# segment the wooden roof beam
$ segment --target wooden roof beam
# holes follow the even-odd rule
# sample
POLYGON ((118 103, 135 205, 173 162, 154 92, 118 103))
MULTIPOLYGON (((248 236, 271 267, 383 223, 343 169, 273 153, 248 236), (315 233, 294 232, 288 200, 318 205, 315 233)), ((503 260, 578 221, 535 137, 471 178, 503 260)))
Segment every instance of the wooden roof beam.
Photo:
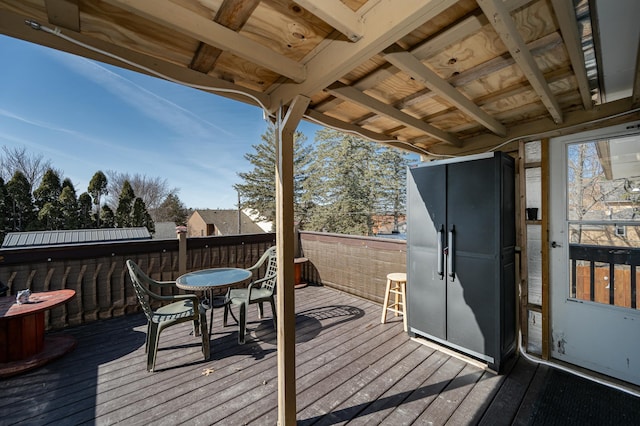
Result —
MULTIPOLYGON (((462 39, 480 30, 484 25, 488 24, 486 17, 480 13, 469 15, 456 24, 428 39, 424 42, 410 50, 410 53, 420 60, 426 59, 434 55, 445 48, 462 39)), ((353 84, 353 87, 363 91, 372 87, 384 80, 393 76, 401 70, 389 63, 382 66, 353 84)))
POLYGON ((154 0, 104 0, 108 3, 141 16, 152 21, 220 49, 228 52, 279 74, 299 83, 305 80, 307 73, 305 66, 283 55, 277 53, 263 45, 239 34, 196 13, 172 2, 158 2, 154 0))
POLYGON ((378 133, 351 123, 345 122, 330 116, 325 115, 312 109, 307 109, 304 115, 305 115, 306 120, 331 128, 340 130, 349 133, 355 134, 375 142, 421 154, 425 153, 415 146, 412 143, 400 140, 386 134, 378 133))
POLYGON ((361 106, 365 108, 392 119, 402 124, 419 130, 439 140, 453 145, 458 147, 462 146, 462 142, 458 138, 419 119, 394 108, 393 106, 384 103, 363 93, 352 87, 344 85, 340 83, 336 83, 325 90, 333 95, 347 101, 361 106))
MULTIPOLYGON (((224 0, 222 4, 217 11, 213 21, 230 29, 237 32, 243 27, 255 9, 259 4, 261 0, 224 0)), ((200 42, 195 54, 191 61, 190 68, 204 73, 208 73, 212 71, 217 61, 218 57, 222 54, 222 50, 202 42, 200 42)))
MULTIPOLYGON (((492 59, 484 63, 480 64, 446 80, 454 88, 482 78, 492 73, 500 70, 515 63, 512 57, 507 52, 506 54, 492 59)), ((558 32, 554 32, 531 42, 527 45, 531 52, 535 56, 541 54, 554 48, 559 44, 563 42, 558 32)), ((436 95, 437 94, 428 89, 425 89, 399 101, 394 104, 395 107, 402 110, 411 106, 412 104, 422 102, 436 95)), ((476 105, 481 106, 476 98, 476 105)))
MULTIPOLYGON (((423 60, 428 59, 447 47, 471 35, 476 33, 489 23, 485 15, 479 12, 475 11, 458 22, 429 38, 420 44, 412 48, 409 52, 419 60, 423 60)), ((391 64, 388 64, 379 68, 352 85, 362 91, 372 87, 378 83, 396 74, 399 70, 391 64)), ((507 10, 511 11, 531 2, 533 0, 511 0, 504 3, 507 10)))
POLYGON ((536 91, 555 122, 559 125, 563 120, 562 111, 556 99, 544 78, 531 53, 528 49, 522 37, 519 33, 511 16, 504 4, 502 0, 477 0, 478 5, 480 6, 501 39, 518 65, 522 70, 532 87, 536 91))
POLYGON ((385 59, 423 85, 439 95, 462 111, 467 115, 477 121, 496 134, 501 136, 505 136, 507 132, 506 127, 479 107, 410 53, 404 50, 399 45, 395 45, 387 50, 383 53, 385 59))
MULTIPOLYGON (((628 114, 631 109, 631 98, 626 98, 594 106, 591 110, 580 109, 567 112, 565 121, 559 125, 553 122, 548 116, 534 121, 528 121, 510 128, 507 138, 501 138, 492 134, 485 134, 472 137, 464 140, 464 150, 457 150, 449 145, 443 144, 434 145, 432 150, 437 154, 450 155, 472 154, 478 152, 483 152, 505 142, 517 143, 518 140, 529 141, 547 137, 552 138, 604 127, 620 123, 631 122, 640 119, 640 112, 628 114)), ((506 150, 510 149, 508 144, 501 149, 506 150)))
MULTIPOLYGON (((497 57, 475 67, 465 71, 458 75, 447 80, 454 88, 467 82, 479 79, 491 73, 516 63, 507 52, 504 55, 497 57)), ((528 43, 528 47, 534 55, 542 54, 554 48, 563 41, 558 31, 528 43)), ((399 100, 391 105, 397 109, 402 110, 409 108, 414 104, 422 102, 436 95, 436 93, 426 88, 399 100)), ((354 124, 365 125, 370 121, 378 117, 376 114, 370 113, 352 122, 354 124)), ((481 106, 489 102, 485 99, 495 100, 495 93, 474 99, 476 105, 481 106)), ((314 108, 316 111, 325 112, 327 103, 333 103, 336 99, 343 103, 342 99, 332 97, 332 101, 322 102, 314 108)), ((560 78, 554 72, 545 75, 545 80, 551 85, 560 78)), ((515 93, 522 93, 525 89, 519 83, 516 90, 512 87, 498 92, 501 93, 512 92, 515 93)), ((563 78, 566 78, 566 71, 562 71, 563 78)), ((531 90, 530 85, 527 85, 527 90, 531 90)), ((427 119, 432 116, 422 118, 427 119)))
POLYGON ((311 96, 341 78, 362 63, 445 10, 456 4, 458 0, 402 0, 402 7, 398 7, 398 0, 382 0, 375 2, 369 2, 364 6, 372 5, 367 9, 362 11, 362 16, 365 27, 362 38, 356 43, 346 43, 342 40, 335 40, 322 45, 319 49, 311 52, 307 64, 308 76, 306 80, 299 84, 284 83, 270 93, 274 102, 287 104, 298 94, 311 96))
POLYGON ((572 2, 568 0, 551 0, 556 17, 565 43, 578 85, 582 100, 585 109, 591 109, 593 105, 585 64, 581 39, 578 30, 576 17, 572 2))
POLYGON ((80 32, 80 21, 78 0, 46 0, 45 3, 49 23, 65 29, 68 29, 76 32, 80 32))
MULTIPOLYGON (((415 56, 419 59, 426 59, 439 51, 456 42, 472 34, 481 29, 484 25, 488 24, 486 17, 480 13, 476 13, 468 16, 457 23, 431 37, 410 51, 415 56)), ((359 80, 353 83, 352 86, 362 91, 366 90, 391 77, 392 77, 401 70, 387 62, 375 70, 359 80)), ((315 108, 319 110, 326 111, 334 108, 343 101, 337 98, 333 98, 325 102, 320 106, 315 108)))
POLYGON ((332 128, 338 129, 349 133, 356 134, 365 138, 378 142, 391 142, 394 138, 385 134, 378 133, 362 127, 356 124, 350 122, 346 122, 324 114, 313 109, 309 108, 305 113, 307 120, 332 128))
POLYGON ((356 42, 362 38, 364 30, 364 26, 361 17, 339 0, 324 0, 320 1, 314 0, 293 0, 299 5, 331 26, 344 35, 353 42, 356 42))
MULTIPOLYGON (((449 46, 481 30, 482 27, 488 24, 487 18, 481 12, 475 11, 459 21, 437 33, 420 44, 412 48, 410 52, 420 60, 427 59, 449 46)), ((374 71, 352 84, 352 86, 362 91, 366 90, 391 77, 392 77, 401 70, 389 63, 385 63, 374 71)), ((333 98, 323 102, 321 106, 317 106, 316 109, 322 111, 327 111, 334 108, 343 101, 338 98, 333 98)), ((511 11, 531 2, 533 0, 513 0, 505 2, 505 6, 511 11)))

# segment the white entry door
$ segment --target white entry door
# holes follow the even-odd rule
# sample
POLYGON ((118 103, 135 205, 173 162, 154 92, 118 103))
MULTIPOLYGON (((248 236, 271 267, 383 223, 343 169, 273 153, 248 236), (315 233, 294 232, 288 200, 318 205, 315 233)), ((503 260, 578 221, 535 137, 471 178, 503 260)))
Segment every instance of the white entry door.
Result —
POLYGON ((633 123, 550 140, 550 243, 551 327, 552 357, 567 362, 639 385, 640 381, 640 263, 640 123, 633 123))

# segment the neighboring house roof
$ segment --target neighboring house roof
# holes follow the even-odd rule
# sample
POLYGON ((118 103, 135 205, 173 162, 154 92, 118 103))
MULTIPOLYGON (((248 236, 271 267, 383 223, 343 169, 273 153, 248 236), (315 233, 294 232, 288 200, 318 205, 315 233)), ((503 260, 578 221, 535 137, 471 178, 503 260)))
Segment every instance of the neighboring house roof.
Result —
POLYGON ((273 222, 269 221, 262 221, 258 220, 259 214, 257 211, 249 209, 244 209, 243 212, 244 213, 256 224, 266 233, 272 232, 273 228, 273 222))
POLYGON ((175 222, 154 222, 155 231, 152 238, 157 239, 171 239, 176 238, 176 226, 177 226, 175 222))
POLYGON ((238 232, 238 218, 239 214, 238 210, 216 210, 209 209, 205 210, 196 210, 193 214, 198 214, 206 224, 213 224, 221 235, 265 233, 263 229, 252 221, 244 212, 240 212, 240 232, 238 232))
POLYGON ((69 230, 45 231, 11 232, 6 235, 1 248, 12 248, 57 245, 128 240, 140 240, 151 239, 151 235, 146 227, 137 227, 133 228, 115 228, 93 229, 69 230))

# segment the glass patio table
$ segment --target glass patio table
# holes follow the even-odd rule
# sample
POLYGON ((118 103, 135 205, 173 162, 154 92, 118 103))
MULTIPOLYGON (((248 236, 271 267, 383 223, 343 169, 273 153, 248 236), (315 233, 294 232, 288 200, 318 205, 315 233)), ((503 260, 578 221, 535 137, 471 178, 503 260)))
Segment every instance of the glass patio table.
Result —
POLYGON ((211 268, 187 273, 176 278, 176 286, 181 289, 193 291, 204 291, 207 295, 211 311, 210 316, 209 333, 211 336, 213 319, 213 312, 214 308, 225 306, 228 302, 225 297, 221 296, 213 297, 213 289, 224 289, 234 285, 248 281, 252 276, 252 272, 248 270, 240 268, 211 268))

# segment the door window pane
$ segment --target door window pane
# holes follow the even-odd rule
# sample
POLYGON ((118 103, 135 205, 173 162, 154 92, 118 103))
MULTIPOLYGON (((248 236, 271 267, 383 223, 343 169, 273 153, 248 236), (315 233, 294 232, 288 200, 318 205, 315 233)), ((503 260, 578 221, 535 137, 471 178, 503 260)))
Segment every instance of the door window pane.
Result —
POLYGON ((569 249, 571 273, 570 288, 570 297, 593 302, 638 309, 637 277, 640 266, 640 135, 622 137, 584 142, 568 145, 567 158, 567 209, 569 249))

